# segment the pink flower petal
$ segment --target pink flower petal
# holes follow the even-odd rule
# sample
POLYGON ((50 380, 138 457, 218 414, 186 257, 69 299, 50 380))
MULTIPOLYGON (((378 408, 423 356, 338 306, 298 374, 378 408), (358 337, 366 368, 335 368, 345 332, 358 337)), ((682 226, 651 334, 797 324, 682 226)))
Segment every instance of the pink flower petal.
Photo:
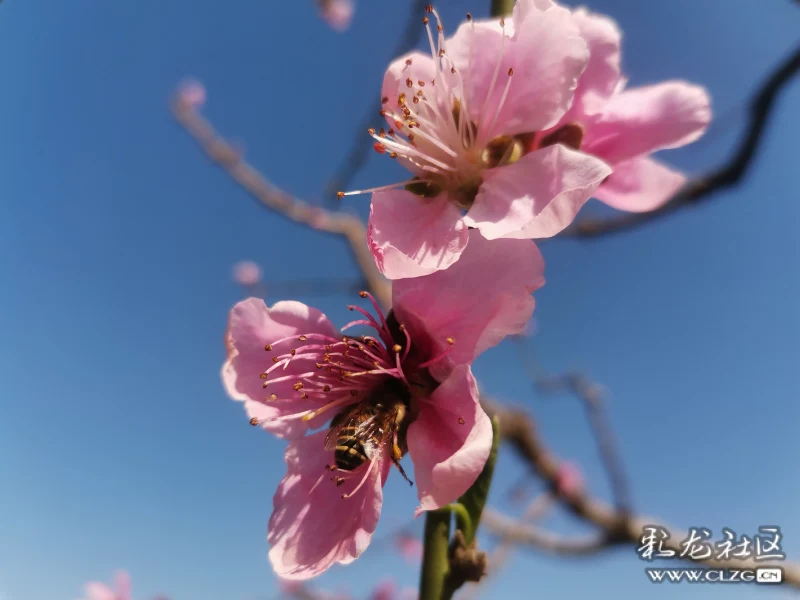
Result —
POLYGON ((595 197, 611 207, 628 212, 646 212, 656 209, 673 196, 686 183, 686 176, 649 157, 638 157, 615 165, 613 173, 595 192, 595 197))
POLYGON ((355 472, 339 487, 331 479, 331 473, 325 466, 334 463, 333 452, 326 452, 323 446, 326 430, 289 442, 286 452, 287 473, 281 482, 273 500, 274 509, 268 526, 269 557, 276 574, 282 578, 300 580, 317 576, 336 563, 349 563, 356 559, 369 545, 380 515, 382 500, 382 490, 391 462, 387 461, 375 465, 362 487, 349 498, 342 498, 343 494, 352 493, 361 478, 362 471, 355 472))
POLYGON ((454 501, 472 485, 482 470, 489 455, 492 443, 492 428, 489 418, 480 406, 477 385, 468 365, 457 366, 450 375, 433 393, 428 402, 421 402, 419 416, 409 427, 407 436, 409 453, 414 463, 414 471, 420 502, 416 515, 424 511, 438 508, 454 501))
POLYGON ((470 233, 470 241, 460 260, 449 269, 421 278, 399 280, 393 283, 393 306, 400 322, 413 321, 421 324, 441 350, 447 348, 446 338, 451 337, 456 341, 448 355, 452 364, 469 364, 483 351, 499 343, 506 336, 523 331, 534 309, 535 301, 530 294, 544 284, 544 260, 535 244, 527 240, 498 240, 489 242, 474 231, 470 233))
POLYGON ((589 47, 590 57, 587 67, 580 77, 573 106, 562 122, 581 121, 587 115, 596 114, 602 110, 606 101, 614 92, 620 80, 621 68, 621 33, 615 22, 607 17, 591 13, 582 7, 572 12, 573 19, 580 29, 580 34, 589 47))
POLYGON ((89 582, 85 587, 86 600, 116 600, 116 593, 104 584, 97 582, 89 582))
POLYGON ((521 22, 538 12, 542 12, 554 6, 555 6, 553 0, 516 0, 512 13, 512 22, 516 24, 521 22))
POLYGON ((589 199, 605 177, 611 174, 611 169, 602 161, 592 156, 572 150, 559 143, 527 154, 518 161, 510 165, 487 171, 473 206, 464 218, 464 222, 469 226, 478 228, 486 239, 511 238, 547 238, 558 233, 571 223, 584 203, 589 199))
POLYGON ((586 44, 579 36, 579 31, 568 10, 554 5, 543 11, 537 5, 544 6, 548 3, 539 2, 515 13, 514 18, 506 23, 506 37, 504 41, 497 21, 462 24, 447 45, 447 52, 458 70, 468 74, 465 83, 469 114, 477 121, 483 112, 481 130, 495 123, 488 138, 501 134, 509 135, 543 130, 557 123, 570 107, 579 76, 586 66, 589 56, 586 44), (508 83, 507 95, 501 106, 501 98, 508 83), (513 68, 513 76, 509 82, 508 68, 513 68))
MULTIPOLYGON (((342 336, 319 310, 294 301, 277 302, 272 308, 267 308, 262 299, 250 298, 236 304, 230 312, 228 329, 225 336, 228 353, 222 369, 222 380, 227 392, 233 399, 244 402, 249 416, 258 418, 263 428, 281 437, 291 438, 303 435, 310 425, 301 420, 303 414, 319 406, 318 402, 300 399, 291 380, 272 384, 265 389, 260 375, 272 364, 271 359, 273 355, 265 350, 265 345, 292 335, 318 333, 338 339, 342 336), (271 394, 276 394, 279 400, 270 400, 271 394)), ((305 373, 312 362, 306 360, 293 360, 281 374, 287 375, 305 373)), ((307 344, 298 341, 292 347, 299 348, 307 344)), ((309 339, 307 345, 315 342, 309 339)))
POLYGON ((421 198, 403 189, 373 193, 368 232, 368 242, 379 270, 389 279, 399 279, 424 275, 446 269, 456 262, 466 246, 469 238, 467 229, 462 222, 460 211, 443 196, 436 198, 421 198))
POLYGON ((705 88, 680 81, 670 81, 659 84, 630 89, 614 95, 604 106, 602 118, 587 130, 582 149, 603 159, 611 164, 616 164, 625 160, 662 149, 679 147, 694 141, 703 134, 711 118, 710 99, 705 88))
POLYGON ((484 106, 495 107, 487 97, 496 70, 497 74, 493 97, 498 100, 507 79, 507 72, 509 65, 501 57, 508 54, 513 26, 509 19, 504 31, 499 24, 499 18, 491 20, 476 20, 462 23, 451 38, 446 41, 446 55, 453 63, 455 67, 463 76, 463 83, 456 94, 474 123, 481 119, 487 127, 491 125, 490 118, 480 119, 481 115, 495 115, 491 109, 484 110, 484 106))
MULTIPOLYGON (((411 80, 414 89, 418 89, 418 82, 422 81, 425 85, 430 86, 437 73, 436 66, 430 54, 425 54, 415 51, 404 55, 391 62, 384 76, 381 93, 381 97, 387 99, 382 106, 389 112, 395 111, 399 112, 398 98, 402 95, 406 96, 409 105, 414 92, 408 86, 407 80, 411 80)), ((392 117, 386 117, 391 127, 393 123, 392 117)))
MULTIPOLYGON (((401 104, 412 105, 412 99, 415 94, 415 90, 420 90, 420 82, 429 89, 433 80, 437 78, 437 68, 430 54, 425 54, 415 51, 402 56, 391 63, 384 76, 381 93, 381 109, 385 111, 385 118, 389 128, 402 131, 398 124, 404 121, 401 104), (409 88, 410 81, 414 89, 409 88)), ((396 161, 417 176, 424 176, 429 173, 419 167, 417 163, 410 161, 402 152, 396 157, 396 161)))

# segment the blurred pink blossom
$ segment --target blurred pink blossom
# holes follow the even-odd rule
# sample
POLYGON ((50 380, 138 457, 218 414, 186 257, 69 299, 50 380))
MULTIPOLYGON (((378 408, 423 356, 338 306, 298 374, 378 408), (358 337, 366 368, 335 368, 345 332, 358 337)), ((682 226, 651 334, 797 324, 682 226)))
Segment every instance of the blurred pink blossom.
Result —
POLYGON ((302 590, 304 586, 302 582, 294 580, 279 579, 279 586, 282 592, 288 595, 296 594, 302 590))
POLYGON ((407 587, 399 592, 394 580, 388 579, 381 582, 374 588, 369 597, 369 600, 417 600, 418 596, 418 592, 415 588, 407 587))
POLYGON ((584 487, 584 481, 581 468, 575 463, 569 461, 565 461, 559 464, 556 482, 556 486, 558 493, 567 496, 571 496, 582 493, 584 487))
POLYGON ((675 80, 627 89, 625 78, 621 76, 621 32, 614 21, 581 8, 571 14, 589 48, 591 55, 587 66, 580 78, 572 107, 555 126, 538 134, 533 142, 532 149, 546 143, 560 143, 597 157, 612 166, 613 172, 594 193, 596 198, 617 209, 638 212, 653 210, 670 198, 687 180, 684 176, 649 156, 657 150, 680 147, 694 141, 704 133, 711 119, 710 97, 704 88, 687 82, 675 80))
POLYGON ((371 250, 380 271, 390 279, 415 277, 446 269, 457 261, 471 239, 467 229, 476 228, 485 239, 513 238, 518 239, 545 238, 557 234, 567 226, 611 170, 603 161, 558 143, 529 150, 525 141, 535 133, 556 125, 570 107, 577 82, 589 60, 588 50, 569 11, 548 0, 518 0, 511 18, 504 20, 467 21, 449 38, 435 31, 442 26, 435 8, 425 20, 432 40, 438 40, 428 56, 415 51, 390 63, 382 88, 382 112, 390 129, 371 130, 377 152, 388 155, 410 170, 415 178, 398 184, 348 193, 373 192, 368 235, 371 250))
POLYGON ((306 579, 319 575, 335 563, 350 563, 367 548, 380 516, 383 486, 393 463, 403 473, 399 460, 407 450, 413 462, 420 505, 417 512, 435 509, 455 500, 473 483, 484 466, 492 441, 491 422, 478 403, 478 390, 469 365, 479 353, 524 328, 535 306, 531 293, 543 284, 543 259, 534 244, 520 240, 487 241, 475 234, 462 260, 452 268, 426 277, 393 283, 393 310, 385 317, 368 293, 378 318, 358 306, 348 307, 361 315, 344 329, 363 324, 375 328, 375 336, 343 337, 322 312, 298 302, 278 302, 270 308, 254 297, 239 303, 231 310, 226 339, 228 354, 221 375, 230 397, 243 402, 252 423, 290 441, 285 456, 288 471, 273 499, 274 510, 269 525, 270 559, 278 576, 289 579, 306 579), (366 416, 347 422, 375 427, 374 436, 387 432, 382 441, 335 451, 325 429, 306 435, 309 430, 320 428, 337 413, 344 414, 355 408, 366 416), (477 285, 492 292, 475 301, 474 294, 477 285), (389 426, 374 418, 380 414, 390 414, 389 426), (354 465, 352 455, 364 457, 354 465))
POLYGON ((85 587, 86 600, 131 600, 131 585, 129 575, 123 571, 119 571, 115 576, 114 586, 113 589, 102 583, 96 582, 88 582, 85 587))
POLYGON ((260 282, 261 278, 261 269, 255 262, 249 261, 240 261, 234 265, 233 272, 234 281, 240 285, 245 286, 253 286, 260 282))
POLYGON ((414 565, 419 564, 423 554, 423 545, 421 539, 406 532, 400 532, 395 538, 395 543, 397 548, 406 561, 414 565))
POLYGON ((396 585, 393 580, 389 579, 390 580, 385 580, 378 584, 373 590, 370 595, 370 600, 395 600, 396 585))
POLYGON ((419 593, 417 589, 412 587, 405 587, 399 595, 399 600, 419 600, 419 593))
POLYGON ((182 106, 192 109, 200 108, 205 104, 206 98, 206 90, 202 83, 193 79, 187 79, 182 82, 178 90, 178 99, 182 106))
POLYGON ((317 0, 318 5, 321 16, 331 28, 337 31, 344 31, 349 27, 354 13, 354 0, 317 0))

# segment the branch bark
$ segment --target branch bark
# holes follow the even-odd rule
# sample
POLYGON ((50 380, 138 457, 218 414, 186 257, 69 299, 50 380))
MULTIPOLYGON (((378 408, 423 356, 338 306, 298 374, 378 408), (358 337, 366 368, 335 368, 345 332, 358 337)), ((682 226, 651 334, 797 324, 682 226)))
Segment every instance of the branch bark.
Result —
MULTIPOLYGON (((487 530, 505 538, 511 537, 521 544, 559 554, 583 555, 590 554, 618 545, 639 543, 645 526, 664 526, 673 536, 663 544, 663 548, 681 552, 680 541, 685 538, 685 533, 661 523, 658 519, 620 512, 601 500, 593 498, 585 491, 567 495, 558 491, 557 480, 560 462, 544 446, 537 433, 534 423, 524 411, 502 407, 486 396, 482 396, 481 403, 486 411, 500 420, 500 427, 505 440, 533 469, 549 486, 564 507, 578 517, 600 529, 598 538, 570 539, 546 534, 528 525, 489 512, 483 522, 487 530)), ((800 589, 800 565, 791 563, 769 565, 751 560, 733 559, 726 561, 711 559, 694 562, 715 568, 753 569, 770 566, 783 568, 785 583, 800 589)))
POLYGON ((631 494, 616 439, 605 410, 602 389, 582 374, 571 372, 563 375, 549 376, 541 376, 534 383, 539 392, 550 393, 565 391, 578 398, 583 404, 596 441, 597 450, 610 481, 618 513, 630 513, 632 509, 631 494))
POLYGON ((352 255, 364 277, 365 282, 381 305, 387 308, 391 306, 391 293, 390 286, 377 269, 367 244, 366 228, 361 220, 356 216, 328 210, 306 203, 271 183, 262 174, 243 159, 235 148, 215 131, 211 124, 189 104, 182 101, 177 95, 172 104, 172 110, 177 120, 194 139, 206 155, 257 201, 272 212, 321 232, 341 237, 347 242, 352 255))

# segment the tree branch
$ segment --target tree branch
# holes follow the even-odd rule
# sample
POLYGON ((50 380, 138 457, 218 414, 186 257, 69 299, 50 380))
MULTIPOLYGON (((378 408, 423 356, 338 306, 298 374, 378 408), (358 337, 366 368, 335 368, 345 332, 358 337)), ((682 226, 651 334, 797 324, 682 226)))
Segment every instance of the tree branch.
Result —
POLYGON ((540 550, 559 555, 587 555, 595 553, 607 545, 604 535, 593 535, 582 537, 566 537, 553 533, 545 531, 534 525, 527 523, 522 520, 513 519, 503 515, 498 511, 488 508, 483 521, 486 528, 494 534, 502 537, 504 545, 519 544, 533 546, 540 550))
MULTIPOLYGON (((621 513, 605 502, 591 497, 584 491, 568 494, 559 493, 557 483, 560 462, 543 446, 533 422, 524 411, 502 407, 486 396, 482 396, 481 403, 486 411, 500 420, 500 429, 506 442, 529 464, 538 475, 548 483, 562 505, 579 518, 598 527, 601 531, 601 537, 593 541, 589 539, 560 539, 540 532, 523 523, 514 522, 496 515, 483 520, 487 530, 504 537, 513 536, 519 543, 561 554, 587 554, 622 544, 638 544, 645 526, 659 526, 659 520, 653 518, 621 513)), ((714 568, 726 568, 752 569, 774 565, 783 569, 784 581, 788 584, 800 589, 800 565, 791 563, 768 565, 753 560, 734 559, 723 561, 712 559, 693 561, 714 568)), ((664 542, 663 548, 681 552, 680 540, 684 539, 685 534, 666 525, 661 525, 672 533, 672 537, 664 542)))
POLYGON ((610 481, 617 511, 621 513, 629 513, 632 509, 629 487, 616 439, 604 408, 603 390, 580 373, 571 372, 561 375, 540 377, 535 383, 537 389, 544 393, 553 393, 559 391, 566 391, 580 399, 584 407, 597 444, 597 450, 610 481))
POLYGON ((579 399, 583 405, 596 442, 598 453, 609 479, 618 513, 628 513, 632 511, 632 502, 627 478, 612 426, 609 422, 604 406, 603 388, 582 374, 575 372, 569 372, 562 375, 548 375, 540 368, 523 336, 514 336, 514 340, 518 347, 523 364, 537 391, 544 394, 569 393, 579 399))
POLYGON ((602 237, 623 232, 654 221, 688 207, 694 206, 710 197, 717 192, 736 185, 745 177, 761 142, 770 116, 779 93, 800 69, 800 47, 770 75, 750 100, 749 107, 749 122, 747 130, 735 153, 727 163, 710 173, 687 182, 672 198, 659 208, 645 213, 630 213, 609 219, 601 220, 589 219, 580 221, 567 228, 559 237, 570 237, 586 239, 602 237))
POLYGON ((391 303, 390 286, 378 271, 366 241, 366 229, 362 221, 356 216, 327 210, 308 204, 274 185, 243 159, 233 146, 218 134, 209 122, 198 113, 190 103, 183 101, 177 94, 172 103, 172 110, 176 119, 195 140, 208 157, 263 206, 286 218, 321 232, 343 237, 348 243, 351 253, 372 292, 384 307, 389 307, 391 303))

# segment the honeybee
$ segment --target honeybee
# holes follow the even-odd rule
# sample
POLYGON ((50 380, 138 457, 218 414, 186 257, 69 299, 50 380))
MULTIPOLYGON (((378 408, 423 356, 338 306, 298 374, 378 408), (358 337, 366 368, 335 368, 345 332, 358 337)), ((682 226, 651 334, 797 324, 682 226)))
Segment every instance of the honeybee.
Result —
MULTIPOLYGON (((391 460, 409 484, 413 485, 399 462, 404 454, 408 409, 402 398, 392 394, 376 394, 371 398, 349 407, 334 417, 324 443, 325 449, 334 451, 335 470, 353 471, 369 460, 376 460, 388 449, 391 460)), ((338 478, 336 483, 341 484, 345 480, 338 478)))

